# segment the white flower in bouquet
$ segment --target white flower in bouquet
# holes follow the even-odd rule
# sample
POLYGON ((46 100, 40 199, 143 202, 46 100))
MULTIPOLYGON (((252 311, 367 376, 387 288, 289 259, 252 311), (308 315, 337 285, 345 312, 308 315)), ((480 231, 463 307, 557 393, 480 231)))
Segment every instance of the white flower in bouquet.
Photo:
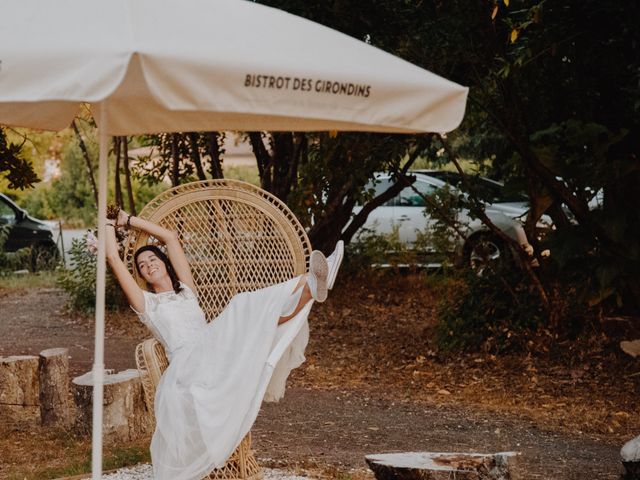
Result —
POLYGON ((94 232, 89 231, 86 236, 85 242, 86 244, 86 250, 92 254, 95 255, 97 254, 98 246, 98 241, 97 237, 92 233, 94 232))

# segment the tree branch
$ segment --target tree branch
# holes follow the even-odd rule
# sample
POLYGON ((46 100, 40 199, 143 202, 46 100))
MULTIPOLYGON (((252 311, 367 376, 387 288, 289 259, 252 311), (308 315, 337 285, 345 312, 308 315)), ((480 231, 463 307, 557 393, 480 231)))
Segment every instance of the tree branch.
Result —
POLYGON ((222 168, 222 164, 220 146, 218 142, 219 136, 219 132, 206 132, 206 140, 207 150, 211 160, 211 172, 212 178, 216 179, 220 179, 224 178, 224 174, 222 168))
POLYGON ((115 201, 118 206, 123 207, 122 191, 120 179, 121 147, 120 149, 121 139, 119 136, 115 136, 112 138, 114 153, 116 158, 115 165, 114 184, 115 190, 115 201))
POLYGON ((180 182, 179 173, 180 172, 179 167, 180 156, 179 151, 179 141, 177 133, 171 133, 171 144, 172 162, 171 166, 170 175, 173 187, 178 186, 180 182))
MULTIPOLYGON (((467 176, 461 167, 456 155, 453 152, 448 142, 439 133, 438 136, 448 156, 455 166, 457 171, 461 175, 463 187, 470 195, 473 205, 473 212, 491 232, 512 248, 513 251, 517 253, 520 265, 524 268, 538 292, 546 311, 550 313, 550 303, 548 295, 536 273, 532 269, 530 258, 528 254, 520 244, 497 227, 486 214, 484 205, 474 193, 467 176)), ((486 262, 489 267, 492 268, 490 262, 486 262)))
POLYGON ((85 164, 92 189, 94 197, 95 204, 95 208, 97 209, 98 201, 98 192, 96 182, 94 177, 93 168, 85 143, 74 119, 71 124, 73 130, 77 139, 85 161, 85 164))
POLYGON ((271 159, 262 139, 260 132, 249 132, 249 136, 253 151, 257 161, 258 169, 262 188, 270 192, 270 173, 267 169, 271 159))
POLYGON ((123 156, 126 186, 127 190, 129 207, 129 213, 134 216, 137 215, 135 206, 135 202, 133 194, 132 181, 131 183, 130 161, 128 151, 128 139, 126 135, 122 137, 123 156))
POLYGON ((195 132, 188 132, 187 135, 189 142, 190 146, 189 151, 190 157, 196 168, 196 172, 199 180, 201 181, 206 180, 206 176, 204 170, 202 166, 201 157, 199 147, 199 135, 195 132))

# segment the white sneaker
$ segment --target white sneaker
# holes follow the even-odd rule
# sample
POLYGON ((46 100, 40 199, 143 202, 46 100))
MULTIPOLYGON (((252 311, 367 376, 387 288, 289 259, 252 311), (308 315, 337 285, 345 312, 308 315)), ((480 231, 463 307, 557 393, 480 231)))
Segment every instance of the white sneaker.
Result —
POLYGON ((328 268, 327 259, 322 252, 315 250, 311 252, 309 266, 309 272, 307 279, 312 297, 316 301, 321 303, 326 300, 328 293, 327 282, 328 268))
POLYGON ((328 284, 327 288, 330 290, 333 288, 337 275, 343 259, 344 253, 344 242, 341 240, 339 240, 336 245, 334 250, 332 254, 327 258, 328 268, 327 282, 328 284))

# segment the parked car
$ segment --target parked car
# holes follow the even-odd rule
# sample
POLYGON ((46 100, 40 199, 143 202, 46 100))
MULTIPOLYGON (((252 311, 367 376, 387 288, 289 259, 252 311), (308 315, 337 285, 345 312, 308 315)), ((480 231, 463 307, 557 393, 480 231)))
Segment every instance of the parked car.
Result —
POLYGON ((17 205, 6 195, 0 193, 0 229, 5 231, 0 238, 4 239, 0 246, 4 252, 14 252, 22 248, 31 248, 30 261, 31 270, 39 268, 51 266, 54 260, 58 258, 59 252, 51 229, 46 223, 31 216, 17 205))
MULTIPOLYGON (((395 197, 371 212, 362 230, 379 234, 390 234, 397 230, 399 241, 412 246, 421 232, 426 233, 433 230, 436 220, 426 213, 423 195, 427 197, 446 187, 454 193, 459 193, 457 186, 461 178, 453 172, 433 171, 412 171, 417 178, 413 185, 405 188, 395 197)), ((468 211, 463 209, 458 213, 457 220, 466 238, 456 235, 452 236, 451 240, 454 256, 460 262, 476 268, 486 260, 495 261, 510 259, 510 251, 505 242, 492 232, 480 220, 471 218, 468 211)), ((529 208, 525 195, 507 195, 500 183, 487 179, 480 179, 481 185, 492 194, 483 196, 492 200, 486 204, 485 212, 494 224, 528 251, 533 251, 523 228, 523 221, 529 208)), ((389 175, 379 174, 372 185, 377 195, 388 189, 395 182, 389 175)), ((428 246, 425 254, 437 258, 435 246, 428 246)), ((434 264, 427 258, 426 263, 434 264)), ((356 207, 356 212, 362 207, 356 207)))

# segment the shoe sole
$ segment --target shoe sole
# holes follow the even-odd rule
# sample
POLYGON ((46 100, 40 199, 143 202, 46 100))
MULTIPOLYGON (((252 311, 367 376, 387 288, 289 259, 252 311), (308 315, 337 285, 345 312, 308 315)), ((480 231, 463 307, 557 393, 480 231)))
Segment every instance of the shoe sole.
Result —
POLYGON ((332 264, 328 274, 328 289, 331 290, 334 285, 340 265, 341 265, 344 253, 344 241, 339 241, 336 246, 336 255, 335 260, 332 264))
POLYGON ((314 276, 316 280, 316 294, 313 300, 320 302, 324 302, 328 295, 327 281, 328 269, 327 261, 324 255, 318 251, 312 251, 310 258, 310 274, 314 276))

